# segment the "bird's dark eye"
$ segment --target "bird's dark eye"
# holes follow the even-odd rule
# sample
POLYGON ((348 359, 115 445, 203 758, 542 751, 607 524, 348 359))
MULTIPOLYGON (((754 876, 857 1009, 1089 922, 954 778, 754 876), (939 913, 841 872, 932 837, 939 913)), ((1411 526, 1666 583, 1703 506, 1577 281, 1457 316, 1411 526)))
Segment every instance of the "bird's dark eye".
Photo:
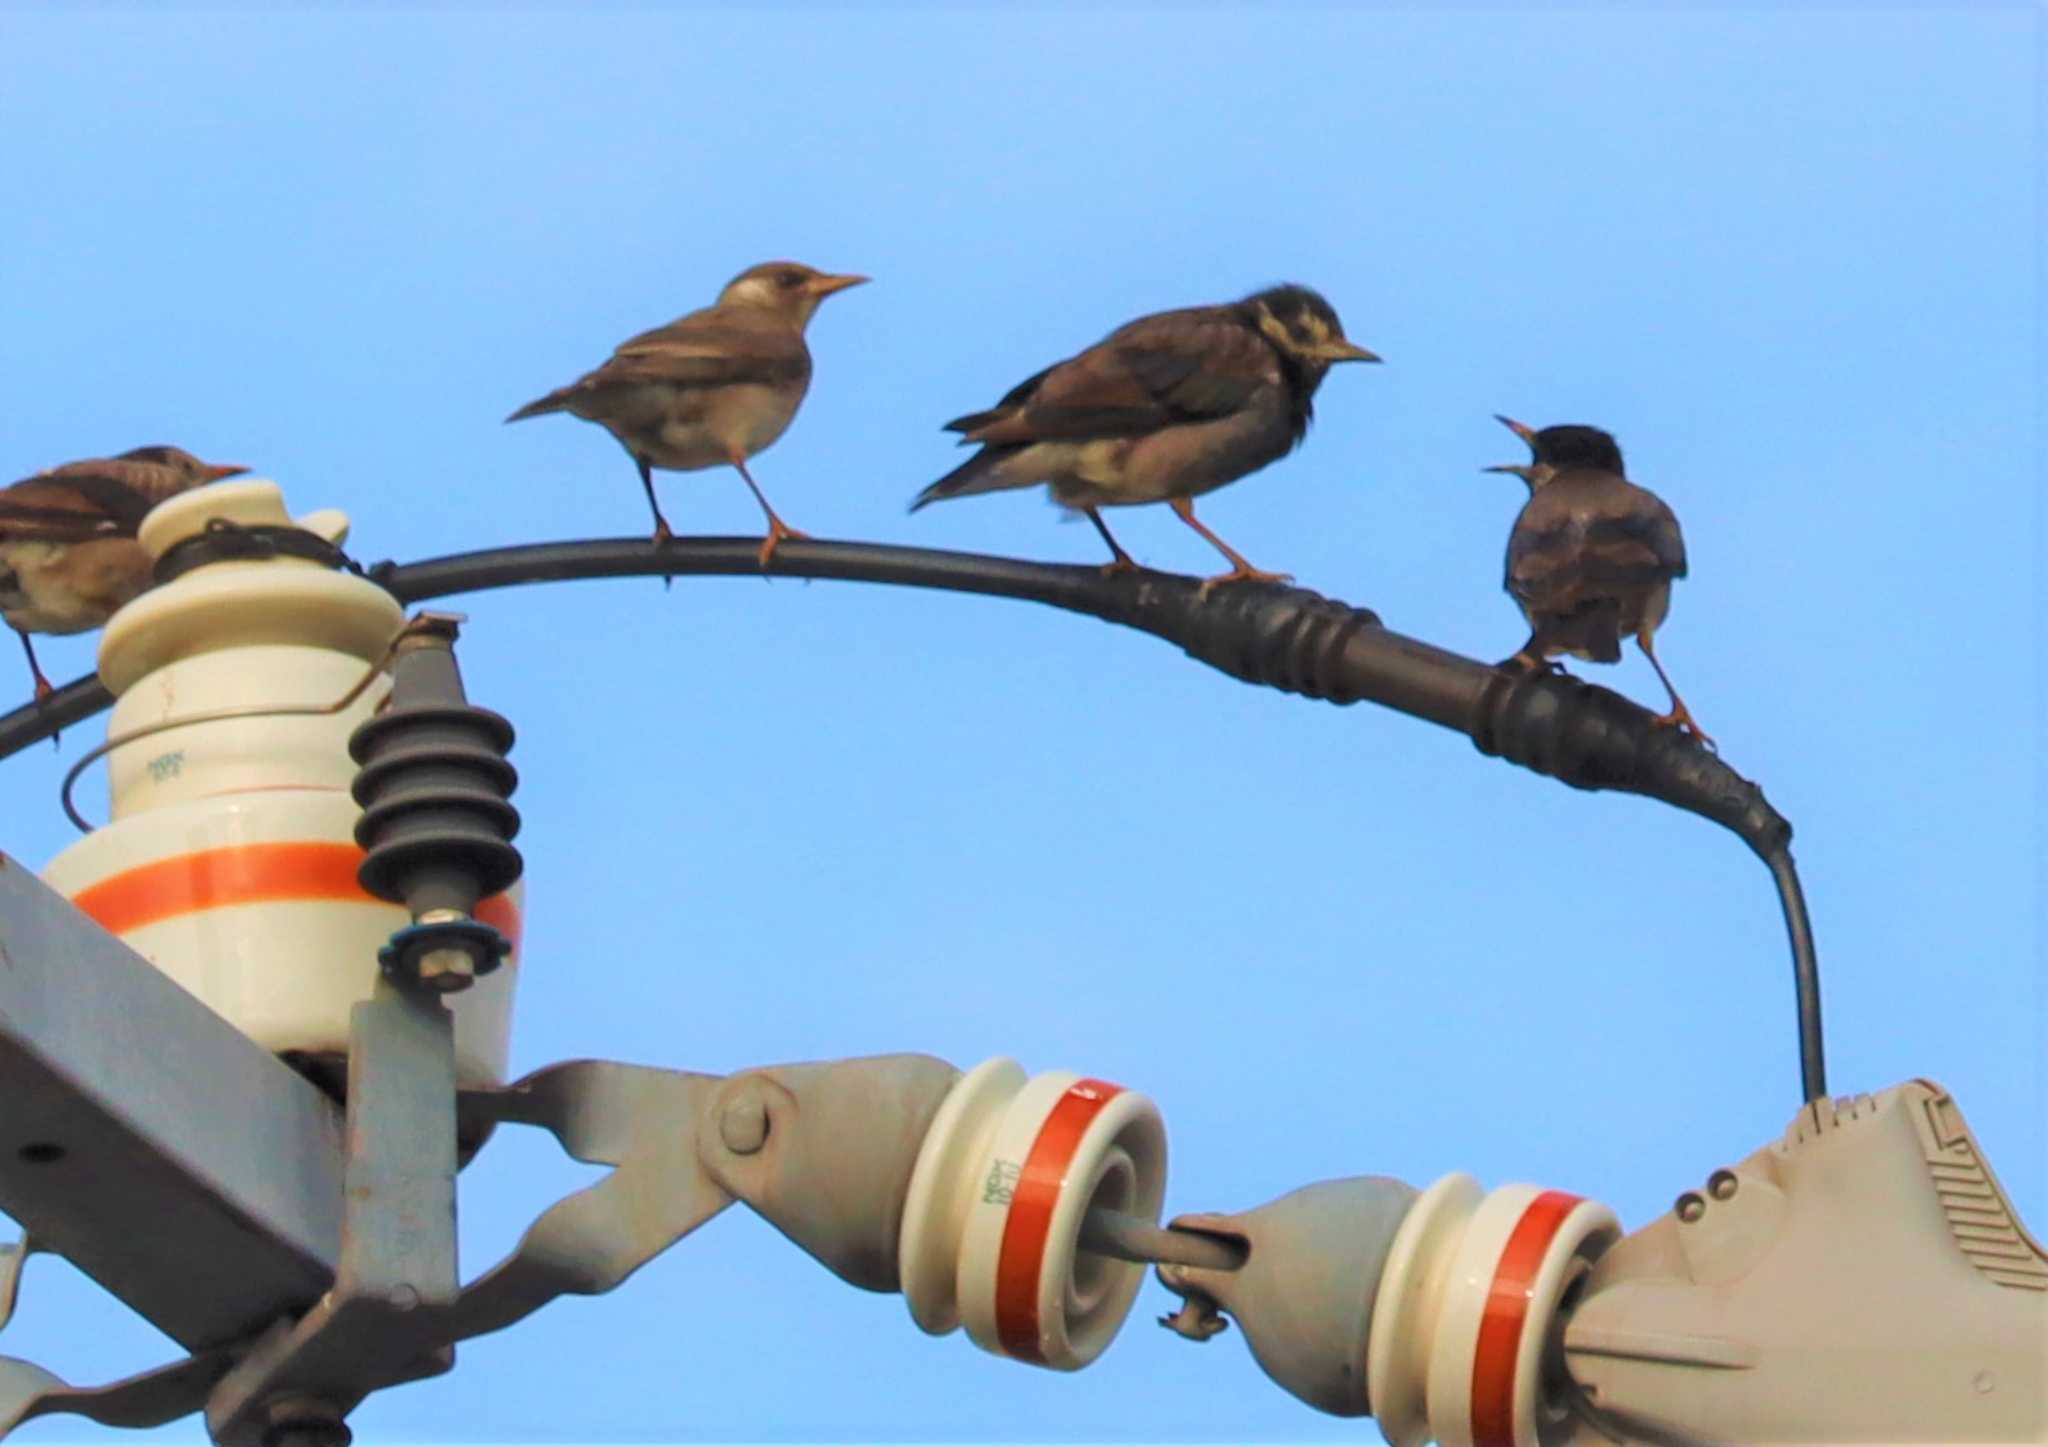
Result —
POLYGON ((803 273, 793 270, 783 272, 778 279, 782 287, 794 289, 804 284, 806 278, 803 273))

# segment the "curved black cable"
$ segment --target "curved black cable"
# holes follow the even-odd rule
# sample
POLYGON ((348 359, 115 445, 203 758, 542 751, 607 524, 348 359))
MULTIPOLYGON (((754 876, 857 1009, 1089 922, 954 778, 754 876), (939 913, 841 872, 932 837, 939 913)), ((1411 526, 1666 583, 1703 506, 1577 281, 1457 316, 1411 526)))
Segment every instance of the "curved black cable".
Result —
POLYGON ((1793 956, 1802 1086, 1808 1104, 1826 1099, 1826 1092, 1819 976, 1811 925, 1803 893, 1789 847, 1781 847, 1765 857, 1780 897, 1793 956))
MULTIPOLYGON (((1772 871, 1792 944, 1804 1099, 1826 1096, 1817 965, 1809 920, 1789 848, 1792 828, 1755 786, 1686 734, 1654 724, 1652 712, 1608 690, 1564 674, 1512 673, 1386 630, 1376 615, 1300 588, 1241 582, 1204 591, 1196 579, 1144 570, 1107 577, 1098 567, 1048 564, 890 545, 803 540, 783 542, 775 553, 772 575, 904 585, 1032 600, 1149 632, 1239 679, 1341 704, 1367 700, 1466 734, 1484 752, 1581 788, 1627 791, 1655 798, 1717 822, 1742 838, 1772 871)), ((527 583, 632 576, 759 575, 757 538, 678 538, 658 547, 644 538, 558 542, 485 550, 407 564, 379 563, 366 574, 404 603, 527 583)), ((96 678, 85 678, 0 718, 0 759, 98 712, 111 701, 96 678)))

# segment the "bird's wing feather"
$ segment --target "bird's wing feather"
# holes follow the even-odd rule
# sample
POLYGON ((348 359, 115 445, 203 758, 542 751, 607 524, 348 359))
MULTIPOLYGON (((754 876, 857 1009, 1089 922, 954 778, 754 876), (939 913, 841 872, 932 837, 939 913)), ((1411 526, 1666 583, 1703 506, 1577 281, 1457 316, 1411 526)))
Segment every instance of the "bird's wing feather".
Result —
POLYGON ((1535 493, 1510 534, 1505 567, 1505 588, 1527 607, 1543 612, 1566 613, 1591 598, 1611 595, 1615 588, 1650 587, 1686 575, 1686 558, 1677 520, 1669 507, 1648 491, 1606 473, 1559 477, 1535 493))
POLYGON ((1663 500, 1645 489, 1635 488, 1647 505, 1641 510, 1645 521, 1642 540, 1651 548, 1671 578, 1685 578, 1688 571, 1686 552, 1681 530, 1675 514, 1663 500))
MULTIPOLYGON (((20 481, 0 491, 0 538, 71 543, 112 536, 132 537, 157 499, 136 485, 136 479, 123 475, 135 469, 117 462, 70 464, 20 481)), ((166 497, 179 489, 160 489, 166 497)))
POLYGON ((952 424, 975 442, 1009 444, 1057 440, 1068 441, 1138 435, 1172 425, 1218 418, 1241 408, 1260 389, 1278 384, 1278 363, 1269 344, 1234 318, 1208 308, 1148 316, 1125 326, 1099 344, 1019 385, 996 409, 952 424))
POLYGON ((640 334, 618 346, 612 358, 584 379, 587 384, 602 386, 656 382, 687 386, 772 385, 808 379, 810 357, 801 335, 785 325, 752 326, 734 321, 714 310, 692 314, 660 328, 640 334))
POLYGON ((945 424, 942 430, 969 433, 1001 419, 1029 399, 1031 395, 1060 364, 1055 364, 1034 374, 1010 389, 993 408, 959 417, 945 424))

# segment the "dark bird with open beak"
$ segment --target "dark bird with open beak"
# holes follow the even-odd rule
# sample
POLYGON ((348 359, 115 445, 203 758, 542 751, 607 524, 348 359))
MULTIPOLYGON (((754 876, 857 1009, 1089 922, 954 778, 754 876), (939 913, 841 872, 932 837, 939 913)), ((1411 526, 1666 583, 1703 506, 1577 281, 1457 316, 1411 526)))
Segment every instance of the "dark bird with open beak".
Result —
POLYGON ((1506 554, 1505 589, 1519 605, 1532 630, 1528 642, 1503 667, 1546 668, 1553 657, 1566 655, 1606 664, 1620 661, 1622 639, 1633 635, 1669 693, 1672 707, 1655 722, 1684 729, 1711 746, 1670 681, 1654 651, 1653 636, 1668 615, 1672 582, 1687 575, 1686 551, 1676 515, 1658 496, 1626 479, 1621 451, 1612 435, 1587 425, 1557 425, 1537 431, 1506 417, 1496 418, 1530 445, 1533 461, 1484 469, 1521 476, 1531 491, 1511 530, 1506 554))
POLYGON ((0 489, 0 614, 19 636, 28 660, 39 702, 53 691, 35 656, 30 633, 69 635, 102 626, 118 609, 153 586, 152 560, 135 538, 143 517, 159 503, 194 487, 243 473, 245 467, 208 465, 177 447, 148 445, 109 459, 90 459, 65 464, 0 489))
POLYGON ((858 275, 829 275, 794 262, 768 262, 747 269, 726 286, 713 305, 622 343, 608 361, 576 381, 513 412, 507 422, 561 410, 607 428, 634 460, 653 515, 657 544, 673 536, 654 495, 652 469, 691 471, 728 464, 736 468, 762 508, 769 527, 758 558, 765 569, 782 539, 805 537, 779 519, 746 468, 746 461, 776 441, 791 423, 807 391, 813 369, 804 330, 825 297, 868 280, 858 275))
POLYGON ((1206 581, 1287 580, 1287 575, 1261 572, 1196 519, 1192 500, 1279 460, 1301 442, 1311 421, 1313 397, 1333 363, 1381 359, 1346 339, 1337 314, 1327 301, 1307 287, 1284 284, 1229 304, 1168 311, 1133 320, 1090 348, 1021 382, 990 409, 945 424, 981 451, 916 496, 912 512, 941 499, 1048 483, 1055 501, 1088 517, 1115 555, 1105 572, 1137 567, 1109 532, 1098 509, 1163 501, 1228 559, 1233 569, 1206 581))

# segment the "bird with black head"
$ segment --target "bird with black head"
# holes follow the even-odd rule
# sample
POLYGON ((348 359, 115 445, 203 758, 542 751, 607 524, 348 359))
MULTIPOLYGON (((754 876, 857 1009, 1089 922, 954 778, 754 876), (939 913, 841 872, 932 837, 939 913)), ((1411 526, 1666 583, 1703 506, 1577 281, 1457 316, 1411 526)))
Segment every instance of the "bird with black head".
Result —
POLYGON ((1553 658, 1567 656, 1608 664, 1621 660, 1621 639, 1633 636, 1670 695, 1670 709, 1655 720, 1659 726, 1676 726, 1712 746, 1673 686, 1654 650, 1654 635, 1668 616, 1672 583, 1688 574, 1685 547, 1676 515, 1660 497, 1627 479, 1620 447, 1611 434, 1587 425, 1556 425, 1537 431, 1511 418, 1496 416, 1532 450, 1530 463, 1497 465, 1484 470, 1519 476, 1531 493, 1511 528, 1506 554, 1504 586, 1531 625, 1529 641, 1502 667, 1548 668, 1553 658))

